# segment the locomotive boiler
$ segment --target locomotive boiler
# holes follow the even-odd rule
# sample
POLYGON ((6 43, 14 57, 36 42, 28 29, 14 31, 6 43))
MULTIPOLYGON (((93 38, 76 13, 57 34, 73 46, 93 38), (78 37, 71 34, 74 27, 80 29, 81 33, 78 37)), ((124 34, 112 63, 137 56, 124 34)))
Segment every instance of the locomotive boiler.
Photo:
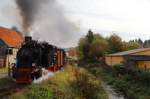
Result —
POLYGON ((49 44, 50 43, 44 42, 40 42, 33 40, 32 41, 32 37, 25 37, 25 39, 21 47, 17 53, 16 60, 16 66, 12 68, 13 76, 16 80, 17 83, 30 83, 35 79, 37 79, 42 76, 42 70, 43 68, 50 71, 55 72, 59 70, 64 66, 65 62, 65 52, 64 50, 57 47, 49 44))

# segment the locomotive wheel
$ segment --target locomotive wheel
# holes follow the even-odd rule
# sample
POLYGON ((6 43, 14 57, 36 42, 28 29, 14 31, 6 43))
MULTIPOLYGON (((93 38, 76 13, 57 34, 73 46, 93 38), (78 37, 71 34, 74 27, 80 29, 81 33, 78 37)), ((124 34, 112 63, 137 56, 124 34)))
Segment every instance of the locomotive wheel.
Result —
POLYGON ((37 79, 41 77, 42 75, 42 74, 41 70, 40 70, 36 72, 35 78, 37 79))
POLYGON ((31 76, 33 80, 36 79, 40 78, 42 75, 42 70, 40 69, 36 71, 34 71, 31 75, 31 76))

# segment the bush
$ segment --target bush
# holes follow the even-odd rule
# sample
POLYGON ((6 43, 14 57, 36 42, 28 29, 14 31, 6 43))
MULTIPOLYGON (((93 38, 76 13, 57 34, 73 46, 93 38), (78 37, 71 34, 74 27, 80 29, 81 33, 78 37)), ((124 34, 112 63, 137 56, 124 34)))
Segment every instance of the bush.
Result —
POLYGON ((113 86, 117 93, 118 92, 119 94, 123 94, 126 95, 127 90, 129 89, 129 85, 128 82, 127 82, 123 80, 118 80, 113 82, 113 86))
POLYGON ((122 75, 126 74, 126 70, 125 66, 121 64, 118 64, 113 66, 113 70, 114 74, 118 75, 122 75))
POLYGON ((115 90, 117 92, 120 94, 124 95, 127 99, 150 99, 150 72, 147 70, 142 70, 136 67, 133 67, 129 69, 122 65, 117 65, 113 67, 112 72, 109 71, 103 68, 100 68, 100 71, 103 73, 99 73, 105 80, 107 83, 112 85, 112 86, 115 90))
POLYGON ((150 99, 150 71, 148 70, 143 70, 133 66, 129 68, 127 68, 123 65, 120 64, 116 65, 112 68, 107 68, 107 66, 100 66, 101 64, 94 66, 95 64, 94 65, 87 66, 91 68, 87 68, 90 72, 96 76, 96 77, 101 78, 108 84, 112 86, 117 93, 122 95, 126 97, 124 98, 131 99, 150 99))
POLYGON ((81 70, 79 71, 74 75, 76 75, 76 79, 75 80, 71 82, 71 86, 72 86, 75 92, 81 96, 86 99, 100 99, 99 95, 101 94, 102 90, 103 90, 99 81, 93 76, 89 74, 90 73, 84 70, 81 70))
POLYGON ((137 74, 137 79, 134 79, 137 81, 146 86, 150 87, 150 72, 146 71, 142 71, 138 73, 137 74))

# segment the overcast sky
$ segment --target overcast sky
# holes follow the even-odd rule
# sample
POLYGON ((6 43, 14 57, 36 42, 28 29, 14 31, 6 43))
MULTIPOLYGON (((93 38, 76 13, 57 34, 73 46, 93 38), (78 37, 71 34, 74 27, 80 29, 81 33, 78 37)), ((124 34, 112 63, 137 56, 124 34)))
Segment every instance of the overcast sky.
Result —
POLYGON ((94 31, 99 32, 104 35, 109 35, 113 32, 116 32, 126 40, 142 37, 140 38, 145 39, 149 39, 150 37, 150 1, 148 0, 60 0, 63 5, 65 6, 66 14, 73 20, 79 24, 80 24, 81 28, 82 29, 86 29, 90 28, 96 30, 94 31))
MULTIPOLYGON (((80 31, 81 35, 84 35, 89 28, 94 30, 94 32, 97 32, 105 36, 108 36, 113 33, 116 33, 121 36, 124 40, 128 40, 138 38, 142 38, 143 40, 148 39, 150 39, 150 1, 148 0, 57 0, 60 4, 64 10, 64 13, 69 20, 73 22, 80 27, 80 31)), ((13 25, 18 25, 15 21, 15 15, 12 9, 15 9, 15 5, 12 0, 1 0, 0 7, 0 25, 3 26, 10 27, 13 25)))

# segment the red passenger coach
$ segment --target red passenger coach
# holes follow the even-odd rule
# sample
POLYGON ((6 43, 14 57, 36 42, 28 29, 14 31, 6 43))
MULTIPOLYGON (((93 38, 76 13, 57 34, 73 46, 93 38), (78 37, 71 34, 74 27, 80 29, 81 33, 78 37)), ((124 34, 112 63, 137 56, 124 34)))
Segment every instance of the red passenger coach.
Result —
POLYGON ((49 67, 49 69, 50 71, 55 72, 61 69, 65 63, 65 54, 64 50, 60 49, 56 49, 54 57, 54 61, 53 65, 49 67))

